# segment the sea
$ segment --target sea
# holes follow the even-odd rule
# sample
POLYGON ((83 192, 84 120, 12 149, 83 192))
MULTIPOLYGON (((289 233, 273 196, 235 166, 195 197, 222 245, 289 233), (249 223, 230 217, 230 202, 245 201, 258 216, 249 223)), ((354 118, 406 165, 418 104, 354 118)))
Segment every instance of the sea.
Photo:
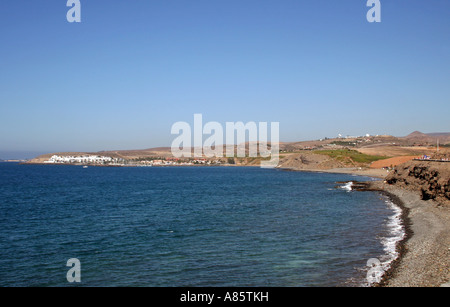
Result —
POLYGON ((397 256, 395 245, 404 235, 400 217, 401 210, 385 196, 375 192, 360 192, 352 190, 351 182, 375 179, 339 174, 298 172, 250 167, 89 167, 62 165, 22 165, 15 163, 0 163, 0 287, 128 286, 149 287, 305 287, 368 286, 368 259, 379 259, 385 269, 397 256), (68 283, 69 259, 78 259, 81 283, 68 283))

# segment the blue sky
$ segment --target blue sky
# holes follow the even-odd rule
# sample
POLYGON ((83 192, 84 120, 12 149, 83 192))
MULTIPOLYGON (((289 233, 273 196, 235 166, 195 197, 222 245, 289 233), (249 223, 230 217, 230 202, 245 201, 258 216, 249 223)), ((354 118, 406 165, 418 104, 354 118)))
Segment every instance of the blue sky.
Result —
POLYGON ((81 0, 82 23, 68 23, 66 19, 66 0, 1 0, 0 7, 0 152, 25 151, 39 152, 138 149, 170 145, 174 137, 170 133, 171 125, 178 121, 192 122, 194 113, 202 113, 205 121, 256 121, 280 122, 281 141, 297 141, 342 135, 379 134, 405 135, 415 130, 426 132, 449 132, 450 96, 450 0, 382 0, 382 23, 368 23, 366 19, 367 8, 365 0, 272 0, 135 0, 131 1, 81 0))

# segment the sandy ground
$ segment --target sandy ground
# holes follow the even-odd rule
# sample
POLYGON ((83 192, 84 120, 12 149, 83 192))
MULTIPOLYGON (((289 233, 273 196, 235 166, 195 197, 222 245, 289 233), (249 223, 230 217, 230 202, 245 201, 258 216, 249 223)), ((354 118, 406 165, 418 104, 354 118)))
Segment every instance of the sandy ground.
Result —
POLYGON ((388 156, 392 157, 403 156, 414 156, 429 155, 435 152, 437 148, 427 147, 411 147, 389 146, 375 146, 371 147, 367 146, 369 147, 357 148, 358 151, 369 155, 388 156))
POLYGON ((375 169, 355 168, 344 168, 340 169, 334 169, 328 170, 325 172, 336 173, 340 173, 356 175, 361 176, 373 177, 381 179, 384 179, 389 173, 389 171, 381 169, 375 169))
POLYGON ((323 170, 313 169, 306 169, 288 168, 284 168, 289 170, 298 171, 314 172, 325 173, 348 174, 353 175, 371 177, 379 178, 380 179, 384 179, 388 175, 389 171, 381 169, 358 168, 339 168, 323 170))
POLYGON ((418 158, 418 156, 402 156, 400 157, 396 157, 377 161, 373 162, 370 166, 370 168, 377 169, 385 168, 390 167, 396 166, 407 162, 412 160, 416 158, 418 158))

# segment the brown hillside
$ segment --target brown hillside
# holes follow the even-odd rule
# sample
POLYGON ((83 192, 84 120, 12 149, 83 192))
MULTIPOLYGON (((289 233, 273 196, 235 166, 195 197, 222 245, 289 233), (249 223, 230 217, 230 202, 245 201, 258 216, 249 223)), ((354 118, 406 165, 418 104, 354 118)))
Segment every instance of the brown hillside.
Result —
POLYGON ((403 156, 401 157, 396 157, 377 161, 373 162, 370 166, 370 168, 378 169, 383 168, 394 167, 401 164, 408 162, 417 157, 415 156, 403 156))

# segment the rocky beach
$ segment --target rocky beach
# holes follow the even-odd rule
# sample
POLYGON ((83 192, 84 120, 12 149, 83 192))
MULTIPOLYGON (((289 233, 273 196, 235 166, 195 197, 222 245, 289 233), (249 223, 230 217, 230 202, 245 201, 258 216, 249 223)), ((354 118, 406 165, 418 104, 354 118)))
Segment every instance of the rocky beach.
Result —
POLYGON ((353 186, 356 189, 362 191, 378 191, 388 195, 403 211, 402 217, 406 235, 405 239, 398 243, 397 249, 399 253, 399 258, 393 262, 390 269, 386 272, 382 282, 376 286, 391 287, 450 287, 450 199, 449 195, 450 171, 450 163, 445 163, 421 161, 412 161, 398 166, 386 176, 385 170, 335 169, 326 172, 346 173, 385 179, 353 186))
POLYGON ((398 243, 397 249, 399 256, 391 265, 390 269, 386 272, 381 282, 375 286, 390 287, 450 287, 450 163, 426 161, 412 161, 398 165, 392 170, 364 168, 339 168, 323 170, 293 167, 288 169, 292 171, 300 171, 342 173, 376 178, 382 180, 360 183, 355 181, 352 189, 360 191, 377 191, 386 195, 403 210, 402 218, 406 233, 406 237, 398 243))
POLYGON ((401 256, 393 265, 391 270, 387 272, 386 277, 381 285, 389 287, 437 287, 449 285, 450 277, 450 206, 430 200, 426 201, 421 199, 420 192, 415 192, 393 186, 380 181, 371 184, 373 188, 383 190, 394 196, 399 202, 404 211, 403 217, 405 226, 407 229, 407 237, 405 241, 400 243, 399 249, 401 256))
POLYGON ((396 264, 383 285, 391 287, 430 287, 449 286, 450 276, 450 192, 449 188, 450 180, 450 163, 425 161, 413 161, 398 166, 387 176, 385 181, 376 182, 371 184, 397 197, 402 203, 410 234, 408 239, 402 247, 402 256, 396 264))

